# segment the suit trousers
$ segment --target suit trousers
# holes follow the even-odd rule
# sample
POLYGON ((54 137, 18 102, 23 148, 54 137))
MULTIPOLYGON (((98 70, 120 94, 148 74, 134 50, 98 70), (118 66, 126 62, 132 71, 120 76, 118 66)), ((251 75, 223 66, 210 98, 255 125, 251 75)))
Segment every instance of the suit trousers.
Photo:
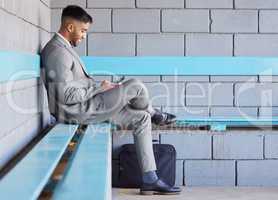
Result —
POLYGON ((109 120, 113 123, 121 127, 126 128, 133 129, 133 133, 135 146, 140 167, 143 173, 146 172, 156 170, 156 165, 153 150, 152 138, 151 129, 151 116, 154 111, 150 103, 148 91, 144 84, 140 81, 136 79, 131 79, 124 82, 119 86, 108 90, 102 93, 98 94, 102 100, 103 104, 102 109, 98 111, 98 115, 102 115, 109 116, 109 120))

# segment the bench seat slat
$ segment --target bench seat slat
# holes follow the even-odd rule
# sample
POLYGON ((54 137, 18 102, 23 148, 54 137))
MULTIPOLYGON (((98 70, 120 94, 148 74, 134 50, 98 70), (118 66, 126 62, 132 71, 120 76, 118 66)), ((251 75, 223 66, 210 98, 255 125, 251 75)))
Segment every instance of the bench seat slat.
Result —
POLYGON ((111 145, 110 124, 98 124, 96 125, 90 125, 87 129, 79 145, 77 150, 70 163, 65 176, 58 184, 54 191, 53 199, 61 200, 76 199, 82 199, 103 200, 109 198, 111 186, 110 180, 111 166, 111 145))
POLYGON ((66 149, 69 143, 73 137, 78 127, 77 125, 72 125, 58 124, 52 129, 47 134, 12 170, 5 176, 4 176, 0 182, 0 190, 1 198, 13 200, 14 199, 20 199, 24 200, 37 199, 41 192, 44 187, 47 183, 58 163, 66 149))
POLYGON ((278 125, 278 118, 251 118, 253 119, 245 118, 215 118, 212 117, 208 118, 191 118, 184 119, 178 118, 177 123, 177 124, 181 124, 202 125, 221 124, 232 125, 230 126, 247 125, 278 125))
POLYGON ((274 117, 272 118, 255 118, 251 119, 245 118, 247 119, 241 118, 212 118, 214 117, 206 118, 196 118, 192 119, 186 118, 188 119, 183 119, 179 117, 176 122, 177 127, 178 126, 209 126, 211 131, 224 131, 229 127, 240 127, 240 126, 244 127, 253 126, 251 127, 258 126, 277 126, 278 124, 278 119, 274 117))

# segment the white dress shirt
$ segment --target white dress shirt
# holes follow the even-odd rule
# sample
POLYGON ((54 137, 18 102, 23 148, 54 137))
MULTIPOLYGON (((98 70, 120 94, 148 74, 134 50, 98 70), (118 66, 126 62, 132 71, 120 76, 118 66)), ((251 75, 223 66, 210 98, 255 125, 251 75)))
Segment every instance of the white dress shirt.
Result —
POLYGON ((56 34, 61 38, 71 47, 72 47, 72 46, 68 40, 63 36, 59 33, 57 32, 56 34))

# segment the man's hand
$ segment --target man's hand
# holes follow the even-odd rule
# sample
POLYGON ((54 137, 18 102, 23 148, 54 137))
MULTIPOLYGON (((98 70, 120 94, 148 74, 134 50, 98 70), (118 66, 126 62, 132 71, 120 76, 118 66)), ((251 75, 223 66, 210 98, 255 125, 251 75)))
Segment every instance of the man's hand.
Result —
POLYGON ((102 81, 100 86, 105 90, 108 90, 114 88, 118 86, 118 84, 111 83, 110 81, 105 80, 103 81, 102 81))

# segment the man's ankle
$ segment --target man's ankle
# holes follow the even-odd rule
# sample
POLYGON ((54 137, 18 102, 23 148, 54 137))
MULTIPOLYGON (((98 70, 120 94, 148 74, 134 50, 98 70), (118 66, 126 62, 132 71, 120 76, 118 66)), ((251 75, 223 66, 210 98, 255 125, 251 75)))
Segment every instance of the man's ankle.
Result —
POLYGON ((158 175, 157 177, 156 171, 147 171, 149 172, 144 172, 143 175, 143 183, 151 184, 152 183, 156 182, 158 179, 158 175))

